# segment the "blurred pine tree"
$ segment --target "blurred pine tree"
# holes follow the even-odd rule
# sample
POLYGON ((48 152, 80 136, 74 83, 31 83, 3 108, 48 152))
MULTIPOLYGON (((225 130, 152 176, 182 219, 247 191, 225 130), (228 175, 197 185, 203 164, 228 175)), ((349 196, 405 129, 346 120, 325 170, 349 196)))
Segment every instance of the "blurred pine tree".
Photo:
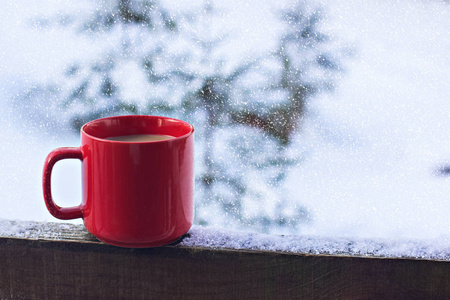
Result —
POLYGON ((335 75, 341 70, 341 53, 328 47, 331 38, 320 30, 322 13, 320 9, 301 2, 287 10, 278 11, 285 32, 278 37, 278 46, 263 55, 242 62, 229 70, 224 69, 225 59, 217 54, 228 33, 218 36, 205 33, 213 20, 220 18, 214 6, 208 3, 203 6, 202 14, 187 12, 173 13, 159 2, 146 0, 110 0, 98 2, 89 15, 82 18, 72 16, 65 19, 76 23, 76 28, 95 37, 105 39, 104 53, 87 63, 73 62, 67 67, 60 87, 36 88, 27 93, 27 99, 41 98, 44 91, 54 93, 64 111, 61 122, 69 121, 69 126, 77 130, 86 122, 101 117, 122 114, 146 114, 170 116, 190 121, 196 129, 197 151, 196 223, 244 228, 250 227, 267 232, 298 232, 300 224, 309 221, 310 216, 306 208, 301 205, 301 195, 294 199, 285 193, 283 183, 291 167, 298 164, 301 156, 289 154, 290 141, 299 127, 306 110, 307 101, 318 92, 333 88, 335 75), (115 38, 115 43, 105 43, 115 38))

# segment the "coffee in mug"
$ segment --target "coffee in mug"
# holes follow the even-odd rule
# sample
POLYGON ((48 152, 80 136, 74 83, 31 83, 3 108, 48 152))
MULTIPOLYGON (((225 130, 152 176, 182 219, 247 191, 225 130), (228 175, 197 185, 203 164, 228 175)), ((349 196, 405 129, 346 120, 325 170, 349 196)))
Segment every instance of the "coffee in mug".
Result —
POLYGON ((132 135, 116 136, 106 138, 106 140, 116 141, 129 142, 146 142, 159 141, 166 140, 174 138, 173 136, 168 135, 148 134, 140 134, 136 135, 132 135))

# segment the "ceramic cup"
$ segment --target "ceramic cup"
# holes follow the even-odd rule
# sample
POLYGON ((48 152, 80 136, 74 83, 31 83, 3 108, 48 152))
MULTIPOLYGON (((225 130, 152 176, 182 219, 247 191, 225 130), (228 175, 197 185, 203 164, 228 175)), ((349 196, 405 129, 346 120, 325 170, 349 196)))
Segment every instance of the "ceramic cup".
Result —
POLYGON ((82 218, 86 229, 100 240, 113 245, 124 247, 154 247, 174 242, 187 232, 192 225, 194 212, 193 192, 194 188, 194 128, 186 122, 171 118, 154 116, 133 115, 104 118, 92 121, 81 127, 81 146, 57 148, 48 155, 44 165, 43 178, 43 189, 45 202, 50 214, 59 219, 69 219, 82 218), (71 158, 82 160, 82 200, 80 205, 75 207, 60 207, 53 202, 51 191, 51 175, 53 166, 58 160, 71 158), (173 136, 169 139, 154 141, 121 141, 109 140, 110 137, 145 134, 173 136))

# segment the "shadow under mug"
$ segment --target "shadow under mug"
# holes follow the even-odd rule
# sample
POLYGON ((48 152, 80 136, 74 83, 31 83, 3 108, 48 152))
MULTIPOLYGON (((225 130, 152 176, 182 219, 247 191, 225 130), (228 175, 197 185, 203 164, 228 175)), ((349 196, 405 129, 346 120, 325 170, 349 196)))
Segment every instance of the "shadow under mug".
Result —
POLYGON ((48 155, 43 169, 43 189, 45 202, 50 214, 59 219, 68 219, 83 218, 86 229, 100 240, 113 245, 124 247, 156 247, 174 242, 187 232, 192 226, 194 214, 194 128, 186 122, 171 118, 154 116, 133 115, 104 118, 85 123, 81 129, 81 146, 57 148, 48 155), (82 160, 82 203, 77 207, 61 207, 54 203, 51 192, 51 175, 53 166, 58 160, 71 158, 82 160), (129 142, 108 140, 108 137, 141 134, 171 135, 172 139, 146 142, 129 142))

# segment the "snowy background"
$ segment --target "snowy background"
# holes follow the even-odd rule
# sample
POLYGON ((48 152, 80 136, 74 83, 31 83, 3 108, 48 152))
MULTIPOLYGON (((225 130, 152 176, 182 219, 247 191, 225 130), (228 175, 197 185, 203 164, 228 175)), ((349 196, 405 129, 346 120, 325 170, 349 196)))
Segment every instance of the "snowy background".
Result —
MULTIPOLYGON (((298 196, 311 213, 312 221, 301 228, 299 234, 346 237, 421 238, 449 238, 450 234, 450 176, 439 176, 436 171, 442 166, 450 163, 450 60, 449 51, 450 5, 439 1, 397 1, 377 0, 369 1, 322 1, 326 14, 325 27, 345 41, 355 52, 333 94, 322 95, 312 101, 301 131, 295 137, 295 147, 305 157, 287 179, 288 193, 298 196)), ((1 218, 10 219, 56 221, 45 209, 41 188, 41 175, 43 162, 48 152, 57 147, 79 145, 78 137, 68 132, 67 138, 55 137, 47 127, 35 124, 22 112, 16 111, 12 98, 33 83, 51 80, 70 59, 87 56, 98 51, 100 45, 62 28, 44 30, 33 28, 31 20, 63 10, 82 11, 79 4, 68 5, 63 1, 9 1, 2 4, 0 15, 0 121, 1 125, 0 162, 2 177, 0 184, 1 218)), ((263 5, 260 1, 235 1, 228 2, 228 22, 237 28, 246 27, 235 39, 250 40, 248 48, 237 53, 252 55, 254 50, 264 46, 266 39, 271 33, 270 19, 264 18, 271 8, 270 1, 263 5)), ((79 204, 81 197, 80 163, 76 161, 65 161, 56 165, 53 178, 54 197, 59 204, 67 206, 79 204)))

